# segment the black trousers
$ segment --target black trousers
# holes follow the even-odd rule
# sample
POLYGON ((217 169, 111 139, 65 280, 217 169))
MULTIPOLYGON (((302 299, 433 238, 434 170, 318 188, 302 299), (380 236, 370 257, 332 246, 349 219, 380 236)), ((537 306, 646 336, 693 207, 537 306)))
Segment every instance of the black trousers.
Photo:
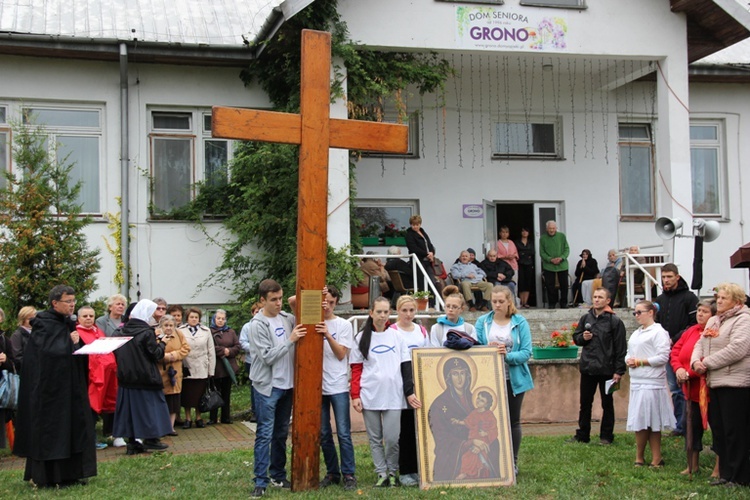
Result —
POLYGON ((712 430, 714 450, 719 457, 720 477, 725 480, 744 485, 750 485, 750 424, 750 388, 719 387, 710 389, 709 422, 712 430))
POLYGON ((401 427, 399 439, 399 471, 401 475, 418 473, 417 438, 415 424, 415 411, 410 408, 401 410, 401 427))
MULTIPOLYGON (((221 421, 227 421, 231 419, 230 401, 231 389, 231 379, 228 375, 227 377, 217 378, 213 379, 214 384, 219 391, 224 402, 224 404, 221 408, 221 421)), ((210 411, 210 420, 216 421, 218 416, 218 409, 210 411)))
POLYGON ((509 379, 506 383, 511 431, 513 450, 514 464, 516 464, 522 438, 521 417, 521 410, 525 392, 517 395, 513 395, 512 387, 509 379))
POLYGON ((584 442, 590 442, 592 408, 595 395, 598 387, 601 400, 601 404, 603 412, 600 429, 599 438, 609 441, 613 441, 614 437, 614 427, 615 419, 613 399, 613 395, 607 395, 605 389, 605 382, 613 377, 611 376, 594 376, 580 373, 580 404, 578 426, 576 433, 578 440, 584 442))
POLYGON ((548 302, 548 308, 553 309, 556 303, 560 302, 560 308, 566 308, 568 303, 568 271, 550 271, 544 270, 543 273, 548 302), (556 277, 559 284, 559 291, 556 285, 556 277))

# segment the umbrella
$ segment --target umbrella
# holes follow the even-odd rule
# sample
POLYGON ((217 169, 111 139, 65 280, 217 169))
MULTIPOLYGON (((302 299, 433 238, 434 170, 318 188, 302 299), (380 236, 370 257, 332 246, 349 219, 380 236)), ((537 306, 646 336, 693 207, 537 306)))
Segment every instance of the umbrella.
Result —
POLYGON ((227 358, 222 356, 221 360, 224 365, 225 370, 230 378, 232 382, 234 385, 238 385, 238 381, 237 380, 236 375, 227 358))

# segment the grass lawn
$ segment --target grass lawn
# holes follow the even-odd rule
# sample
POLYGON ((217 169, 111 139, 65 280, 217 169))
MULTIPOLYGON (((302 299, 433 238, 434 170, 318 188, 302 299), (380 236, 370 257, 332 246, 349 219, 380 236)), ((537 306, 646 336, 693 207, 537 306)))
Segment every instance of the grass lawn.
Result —
MULTIPOLYGON (((606 498, 629 499, 652 498, 684 499, 691 498, 750 498, 750 489, 715 487, 708 486, 708 476, 713 465, 713 456, 705 453, 701 460, 702 472, 691 481, 678 473, 685 467, 681 439, 664 438, 665 469, 633 468, 634 435, 617 435, 614 445, 606 447, 595 444, 565 444, 566 436, 525 438, 521 447, 520 472, 517 486, 500 489, 441 489, 422 491, 415 488, 375 489, 371 486, 375 480, 368 448, 363 444, 356 449, 360 495, 377 498, 392 496, 430 498, 496 498, 501 495, 510 498, 606 498)), ((252 476, 252 450, 221 453, 173 456, 169 453, 123 458, 99 464, 99 474, 88 485, 59 490, 35 490, 22 481, 23 470, 0 471, 0 498, 113 498, 246 498, 251 488, 252 476)), ((338 487, 334 487, 318 492, 295 494, 294 498, 322 498, 359 496, 338 487)), ((269 489, 267 497, 291 497, 290 492, 269 489)))

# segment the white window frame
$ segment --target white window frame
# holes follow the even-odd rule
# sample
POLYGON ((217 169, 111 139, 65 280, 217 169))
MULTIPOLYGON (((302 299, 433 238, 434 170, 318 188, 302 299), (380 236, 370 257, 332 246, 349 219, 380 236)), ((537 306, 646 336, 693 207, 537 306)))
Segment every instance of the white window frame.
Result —
POLYGON ((718 211, 712 212, 703 212, 696 209, 694 197, 692 209, 694 216, 699 216, 703 218, 726 218, 726 199, 727 195, 726 174, 726 147, 725 124, 724 120, 716 119, 690 120, 690 127, 711 127, 716 129, 716 140, 690 139, 691 157, 691 189, 695 190, 695 185, 696 181, 693 169, 692 160, 692 151, 697 149, 708 150, 712 150, 716 152, 716 192, 718 207, 718 211))
MULTIPOLYGON (((407 208, 411 210, 411 216, 419 213, 419 201, 416 199, 391 199, 387 200, 383 199, 358 199, 354 201, 355 207, 355 215, 358 208, 407 208)), ((408 229, 408 217, 403 228, 399 227, 398 229, 408 229)), ((367 221, 360 221, 366 224, 367 224, 367 221)))
MULTIPOLYGON (((151 190, 150 203, 150 217, 156 219, 174 219, 173 212, 185 206, 168 207, 157 207, 156 195, 159 181, 156 175, 155 141, 177 140, 189 142, 190 163, 189 168, 188 203, 195 199, 197 193, 196 188, 197 183, 206 180, 206 148, 210 142, 225 142, 227 146, 227 182, 228 180, 228 165, 233 157, 234 141, 224 139, 212 138, 210 129, 205 126, 206 117, 212 116, 209 108, 178 108, 155 107, 149 109, 149 131, 151 190), (188 118, 189 124, 188 128, 160 128, 155 126, 154 119, 158 114, 167 115, 173 115, 188 118)), ((203 214, 208 217, 217 216, 217 214, 203 214)))
MULTIPOLYGON (((64 143, 64 137, 89 138, 95 138, 97 143, 96 193, 94 197, 96 207, 88 207, 82 206, 80 213, 96 217, 101 216, 102 212, 102 193, 103 173, 105 162, 105 146, 106 142, 104 136, 105 110, 103 106, 90 105, 65 106, 48 103, 24 103, 20 110, 22 120, 26 125, 42 127, 48 138, 49 155, 52 161, 65 161, 64 155, 58 159, 59 145, 64 143), (96 126, 78 125, 50 124, 40 121, 27 120, 26 113, 36 110, 58 112, 97 112, 98 123, 96 126)), ((74 183, 81 181, 84 187, 91 177, 85 174, 78 179, 71 175, 70 182, 74 183)), ((75 165, 71 174, 75 174, 76 168, 75 165)), ((68 159, 69 164, 75 161, 68 159)))
POLYGON ((526 6, 545 7, 569 9, 576 9, 580 10, 587 9, 586 0, 521 0, 519 5, 526 6))
MULTIPOLYGON (((5 150, 0 159, 0 170, 7 172, 12 172, 12 132, 10 127, 7 122, 9 110, 7 105, 0 105, 0 136, 4 137, 5 150)), ((0 188, 5 189, 7 186, 7 181, 5 175, 0 175, 0 188)), ((0 172, 1 174, 5 172, 0 172)))
POLYGON ((528 159, 537 160, 542 159, 555 160, 559 160, 563 159, 561 126, 561 121, 559 117, 549 117, 533 116, 527 117, 515 115, 492 121, 492 160, 522 159, 520 160, 528 159), (500 150, 498 142, 505 137, 499 137, 498 128, 502 124, 518 125, 524 129, 524 135, 531 135, 527 140, 530 146, 533 142, 533 125, 552 125, 554 138, 554 151, 550 152, 518 151, 500 150))
POLYGON ((655 152, 655 145, 653 133, 653 127, 651 123, 644 121, 642 122, 618 121, 618 163, 619 167, 618 178, 620 201, 620 219, 624 221, 634 221, 655 220, 656 203, 655 174, 656 170, 655 161, 656 157, 655 152), (628 146, 638 148, 648 148, 649 152, 649 189, 650 205, 648 213, 627 213, 623 210, 624 202, 624 184, 623 180, 624 170, 623 170, 625 158, 621 154, 622 148, 628 146), (647 138, 641 139, 622 139, 620 135, 620 127, 645 127, 647 132, 647 138))
POLYGON ((408 126, 408 149, 405 154, 397 153, 388 153, 372 152, 362 151, 362 157, 375 157, 416 159, 420 158, 420 153, 419 118, 420 120, 419 111, 414 111, 408 114, 408 118, 405 123, 394 117, 397 111, 386 112, 381 123, 400 124, 404 124, 408 126))

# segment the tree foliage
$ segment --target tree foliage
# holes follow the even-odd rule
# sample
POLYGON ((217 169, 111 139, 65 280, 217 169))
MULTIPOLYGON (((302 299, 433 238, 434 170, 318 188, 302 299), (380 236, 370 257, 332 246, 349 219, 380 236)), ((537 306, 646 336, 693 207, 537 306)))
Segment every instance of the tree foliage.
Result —
POLYGON ((90 218, 81 215, 81 205, 76 202, 81 183, 71 185, 69 177, 73 165, 67 163, 67 158, 56 161, 49 156, 47 146, 48 138, 41 127, 25 124, 14 126, 13 156, 19 176, 5 171, 6 187, 0 190, 0 225, 3 235, 0 241, 0 285, 2 289, 0 300, 8 316, 13 317, 22 306, 31 305, 41 309, 47 307, 47 297, 51 288, 59 283, 72 286, 80 297, 86 298, 95 288, 95 276, 99 269, 98 250, 88 249, 83 230, 90 222, 90 218))
MULTIPOLYGON (((190 210, 194 218, 200 218, 200 213, 226 214, 224 225, 232 239, 226 244, 223 261, 211 278, 212 282, 233 282, 232 291, 244 302, 252 300, 255 290, 255 283, 266 277, 275 277, 287 291, 295 289, 298 175, 298 146, 250 142, 238 144, 231 166, 230 183, 218 190, 207 183, 200 186, 199 195, 190 210), (254 254, 247 249, 254 247, 258 249, 254 254)), ((300 98, 301 33, 304 28, 328 31, 332 34, 332 56, 346 67, 349 110, 351 118, 380 119, 384 99, 395 96, 396 101, 407 86, 416 86, 420 92, 432 92, 442 87, 451 70, 447 62, 431 54, 373 52, 360 49, 349 40, 346 25, 338 17, 336 0, 318 0, 285 23, 272 41, 266 43, 260 57, 240 74, 247 86, 257 83, 268 95, 276 111, 299 112, 300 98)), ((362 280, 356 259, 351 257, 347 248, 335 250, 329 247, 327 281, 339 287, 362 280)), ((332 87, 332 99, 343 97, 343 68, 335 68, 336 77, 332 87)), ((350 235, 354 252, 361 251, 352 203, 350 209, 351 224, 350 235)), ((356 198, 354 165, 350 163, 350 201, 356 198)))

